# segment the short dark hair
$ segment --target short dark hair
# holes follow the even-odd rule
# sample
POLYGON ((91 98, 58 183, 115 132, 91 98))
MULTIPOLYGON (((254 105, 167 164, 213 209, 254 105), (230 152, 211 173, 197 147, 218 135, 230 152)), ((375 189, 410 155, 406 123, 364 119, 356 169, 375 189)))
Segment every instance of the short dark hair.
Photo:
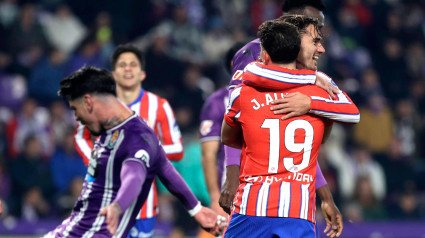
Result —
POLYGON ((281 21, 273 20, 263 22, 260 26, 257 33, 263 48, 270 56, 271 60, 275 63, 290 63, 296 60, 297 57, 300 50, 301 40, 297 29, 294 25, 281 21))
POLYGON ((115 82, 111 73, 107 70, 102 68, 98 68, 93 66, 83 66, 83 67, 72 73, 60 81, 60 89, 58 92, 59 96, 63 97, 67 100, 73 100, 81 97, 86 94, 98 94, 111 95, 116 96, 116 87, 115 82))
POLYGON ((310 17, 304 15, 300 15, 286 14, 287 15, 283 15, 277 19, 276 20, 291 24, 295 26, 298 30, 300 34, 304 33, 306 29, 309 25, 313 25, 320 36, 322 36, 321 26, 320 25, 318 19, 310 17))
POLYGON ((110 61, 111 69, 114 70, 115 70, 115 66, 118 60, 119 56, 123 53, 125 53, 130 52, 135 54, 139 61, 141 66, 141 69, 144 70, 145 68, 145 59, 143 51, 142 51, 134 45, 130 44, 122 44, 117 46, 112 55, 110 61))
POLYGON ((283 4, 282 5, 282 11, 284 12, 288 12, 292 10, 298 9, 302 9, 308 6, 315 8, 320 11, 324 11, 326 8, 322 0, 285 0, 283 4))

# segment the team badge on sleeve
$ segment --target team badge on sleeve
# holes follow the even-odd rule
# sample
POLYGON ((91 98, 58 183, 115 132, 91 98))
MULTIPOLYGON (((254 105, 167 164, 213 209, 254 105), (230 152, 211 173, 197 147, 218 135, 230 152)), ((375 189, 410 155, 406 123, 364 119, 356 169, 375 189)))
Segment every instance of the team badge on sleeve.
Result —
POLYGON ((138 158, 145 162, 147 168, 148 167, 149 169, 150 165, 150 157, 146 150, 140 149, 142 150, 137 151, 135 154, 135 158, 138 158))
POLYGON ((233 74, 232 79, 233 80, 240 80, 242 79, 243 71, 244 70, 238 70, 233 74))
POLYGON ((205 136, 206 135, 211 132, 211 129, 214 123, 212 120, 205 120, 201 122, 200 131, 201 135, 205 136))

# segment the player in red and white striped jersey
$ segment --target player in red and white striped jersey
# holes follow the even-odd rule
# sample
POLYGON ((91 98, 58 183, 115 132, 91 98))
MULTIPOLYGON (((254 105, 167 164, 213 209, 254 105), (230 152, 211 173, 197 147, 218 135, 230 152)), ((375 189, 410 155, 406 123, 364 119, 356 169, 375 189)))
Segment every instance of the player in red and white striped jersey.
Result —
MULTIPOLYGON (((111 57, 111 66, 113 75, 117 85, 117 94, 119 99, 124 102, 127 106, 144 120, 148 126, 152 128, 160 141, 168 159, 176 161, 183 159, 183 148, 180 130, 175 119, 174 113, 167 100, 143 89, 141 83, 146 77, 144 69, 144 58, 143 53, 137 48, 131 45, 127 44, 118 46, 111 57)), ((135 225, 129 233, 129 237, 152 237, 155 220, 157 213, 157 192, 154 182, 148 197, 139 214, 135 225)), ((81 124, 79 124, 74 137, 76 148, 87 165, 91 155, 91 151, 93 147, 92 137, 89 131, 81 124)))
MULTIPOLYGON (((222 128, 222 142, 230 146, 242 147, 240 184, 237 195, 234 200, 234 212, 225 237, 232 237, 244 235, 267 237, 315 237, 314 225, 316 164, 317 154, 324 135, 325 119, 309 114, 284 120, 279 116, 270 111, 271 102, 284 97, 287 93, 300 92, 310 96, 327 99, 329 95, 323 90, 315 86, 305 86, 282 90, 277 90, 252 87, 245 84, 236 88, 232 93, 230 103, 222 128), (254 229, 244 227, 245 223, 256 224, 254 229), (267 217, 284 217, 284 219, 271 219, 267 217)), ((260 68, 255 74, 251 74, 251 80, 256 81, 256 77, 263 78, 270 78, 270 73, 278 77, 282 74, 290 75, 307 80, 315 75, 313 71, 299 71, 285 69, 281 67, 295 69, 296 59, 300 48, 298 39, 298 47, 295 54, 290 49, 297 48, 290 43, 296 41, 290 37, 298 34, 296 30, 286 29, 284 22, 274 21, 268 21, 262 25, 259 31, 262 47, 262 57, 264 64, 256 63, 251 64, 260 68)), ((312 38, 310 47, 313 53, 320 54, 315 49, 320 46, 324 50, 320 43, 320 38, 317 21, 310 18, 302 38, 312 38)))

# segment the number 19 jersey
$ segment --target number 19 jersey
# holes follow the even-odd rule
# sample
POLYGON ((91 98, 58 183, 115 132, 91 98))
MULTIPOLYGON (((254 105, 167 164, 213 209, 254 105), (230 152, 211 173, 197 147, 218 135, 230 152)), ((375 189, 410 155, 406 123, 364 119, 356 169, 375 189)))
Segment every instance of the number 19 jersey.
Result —
POLYGON ((226 122, 231 126, 236 126, 237 122, 241 123, 243 133, 244 145, 242 151, 240 185, 234 200, 234 212, 244 215, 255 216, 280 217, 301 218, 315 223, 315 184, 317 157, 324 133, 325 122, 320 118, 311 114, 291 118, 287 120, 281 120, 282 115, 275 115, 270 109, 272 100, 283 98, 289 92, 300 92, 309 96, 330 97, 325 91, 313 85, 303 86, 283 91, 273 91, 269 89, 256 88, 242 84, 235 88, 231 96, 225 117, 226 122))

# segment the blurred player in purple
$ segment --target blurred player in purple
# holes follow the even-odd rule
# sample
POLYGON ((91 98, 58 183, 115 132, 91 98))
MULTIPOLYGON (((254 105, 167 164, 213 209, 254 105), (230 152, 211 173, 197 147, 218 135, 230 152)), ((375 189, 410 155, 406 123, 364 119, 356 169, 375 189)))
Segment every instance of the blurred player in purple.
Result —
MULTIPOLYGON (((221 187, 225 179, 225 168, 224 145, 220 143, 221 138, 220 136, 222 123, 228 101, 228 90, 226 87, 218 90, 211 95, 205 102, 202 109, 200 117, 200 137, 202 153, 202 165, 207 187, 210 197, 210 208, 224 216, 228 216, 219 205, 218 201, 220 196, 221 187)), ((242 43, 236 43, 227 53, 225 59, 225 67, 230 75, 232 68, 232 59, 234 55, 244 44, 242 43)))
POLYGON ((85 66, 62 80, 60 84, 59 94, 67 100, 75 114, 75 119, 84 124, 94 136, 98 136, 93 149, 81 195, 76 203, 70 216, 54 230, 48 233, 45 237, 125 237, 133 225, 137 214, 146 199, 155 176, 159 177, 164 184, 183 204, 188 211, 201 226, 216 236, 221 232, 221 218, 212 210, 201 205, 182 178, 170 163, 153 130, 138 116, 117 99, 115 82, 108 70, 85 66))

